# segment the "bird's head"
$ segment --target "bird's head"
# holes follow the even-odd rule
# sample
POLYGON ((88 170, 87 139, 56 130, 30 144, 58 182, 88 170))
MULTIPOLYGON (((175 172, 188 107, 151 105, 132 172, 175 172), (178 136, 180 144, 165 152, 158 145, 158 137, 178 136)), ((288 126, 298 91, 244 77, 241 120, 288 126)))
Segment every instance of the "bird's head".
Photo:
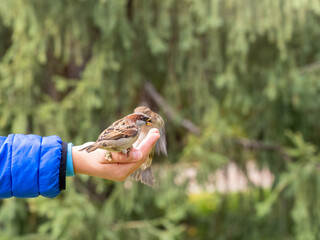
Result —
POLYGON ((156 150, 159 154, 160 152, 163 154, 167 156, 167 147, 165 129, 165 124, 163 118, 158 114, 154 112, 149 108, 144 106, 140 106, 136 108, 135 107, 134 113, 140 113, 145 114, 151 118, 151 120, 147 125, 147 129, 156 128, 160 131, 160 138, 156 145, 156 150))
POLYGON ((150 117, 143 113, 133 113, 135 114, 131 114, 127 116, 130 120, 136 122, 136 124, 140 127, 144 125, 150 125, 151 123, 151 119, 150 117))

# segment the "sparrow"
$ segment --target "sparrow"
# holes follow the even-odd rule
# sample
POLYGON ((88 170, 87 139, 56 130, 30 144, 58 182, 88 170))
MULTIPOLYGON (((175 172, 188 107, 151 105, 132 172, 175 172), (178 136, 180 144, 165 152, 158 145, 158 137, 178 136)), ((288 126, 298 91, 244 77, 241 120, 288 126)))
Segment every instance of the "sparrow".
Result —
POLYGON ((146 115, 147 114, 141 113, 135 113, 127 115, 123 118, 118 120, 111 125, 100 134, 96 142, 78 151, 86 150, 89 153, 99 148, 107 151, 105 158, 107 160, 112 161, 112 157, 111 152, 122 152, 126 154, 132 149, 132 145, 136 142, 139 136, 141 131, 141 127, 146 125, 151 124, 151 118, 146 115))
POLYGON ((134 111, 135 114, 141 113, 146 115, 151 118, 150 124, 141 126, 141 132, 137 141, 133 145, 136 149, 142 141, 148 134, 149 130, 153 128, 157 128, 160 133, 160 138, 157 143, 152 149, 146 161, 133 173, 129 176, 137 181, 139 181, 147 185, 152 186, 155 181, 155 178, 151 168, 151 165, 155 150, 157 153, 161 153, 167 156, 166 144, 165 129, 165 125, 163 120, 161 116, 153 111, 149 107, 139 106, 134 111))

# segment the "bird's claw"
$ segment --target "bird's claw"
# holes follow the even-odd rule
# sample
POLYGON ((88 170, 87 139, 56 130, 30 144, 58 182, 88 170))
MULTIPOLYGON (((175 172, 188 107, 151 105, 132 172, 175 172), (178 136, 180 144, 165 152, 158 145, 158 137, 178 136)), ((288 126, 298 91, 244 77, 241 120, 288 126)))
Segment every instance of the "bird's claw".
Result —
POLYGON ((123 153, 124 154, 128 156, 129 156, 129 152, 131 151, 133 147, 132 146, 130 147, 129 148, 122 151, 123 153))
POLYGON ((105 160, 107 160, 111 162, 112 161, 112 157, 111 152, 109 152, 107 151, 105 155, 105 160))

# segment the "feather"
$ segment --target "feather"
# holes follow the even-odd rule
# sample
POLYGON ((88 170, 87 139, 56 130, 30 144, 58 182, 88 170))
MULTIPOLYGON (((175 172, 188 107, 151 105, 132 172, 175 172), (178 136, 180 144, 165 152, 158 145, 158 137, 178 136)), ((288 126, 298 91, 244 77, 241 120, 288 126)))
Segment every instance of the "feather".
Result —
POLYGON ((88 153, 93 151, 97 149, 99 146, 98 147, 96 143, 93 144, 88 146, 87 146, 79 150, 80 151, 86 150, 88 153))
POLYGON ((155 178, 153 173, 151 167, 149 167, 144 170, 143 170, 140 168, 135 171, 135 172, 130 175, 130 177, 137 181, 140 181, 142 183, 152 187, 155 181, 155 178))
POLYGON ((142 113, 138 113, 134 114, 130 114, 123 118, 115 122, 102 132, 99 136, 97 141, 93 144, 80 150, 87 150, 87 152, 91 152, 99 148, 104 149, 110 152, 120 152, 131 148, 133 143, 138 139, 140 132, 140 126, 145 125, 150 121, 150 118, 146 115, 142 113))

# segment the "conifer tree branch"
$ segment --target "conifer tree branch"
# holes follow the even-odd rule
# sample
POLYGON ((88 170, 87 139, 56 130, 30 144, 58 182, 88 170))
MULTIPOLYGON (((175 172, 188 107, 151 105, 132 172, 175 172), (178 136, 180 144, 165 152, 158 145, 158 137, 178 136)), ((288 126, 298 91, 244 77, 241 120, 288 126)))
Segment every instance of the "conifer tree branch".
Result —
POLYGON ((303 74, 301 75, 312 73, 320 70, 320 60, 316 61, 312 63, 306 65, 300 68, 299 67, 300 74, 303 74))
POLYGON ((261 141, 243 138, 237 138, 233 140, 235 141, 234 142, 239 145, 246 149, 261 151, 269 151, 273 152, 280 153, 282 157, 286 160, 291 161, 292 159, 285 150, 286 149, 282 146, 268 143, 261 141))
MULTIPOLYGON (((179 117, 177 113, 173 109, 164 99, 161 95, 150 82, 145 82, 144 87, 145 90, 150 97, 158 106, 162 108, 170 120, 174 120, 179 119, 179 117)), ((184 118, 180 120, 180 125, 191 133, 195 135, 199 135, 201 133, 201 129, 191 121, 187 119, 184 118)))
POLYGON ((114 230, 125 229, 134 229, 150 227, 159 225, 160 224, 163 222, 163 218, 155 218, 157 219, 142 220, 138 220, 128 221, 119 223, 115 223, 110 227, 114 230))

